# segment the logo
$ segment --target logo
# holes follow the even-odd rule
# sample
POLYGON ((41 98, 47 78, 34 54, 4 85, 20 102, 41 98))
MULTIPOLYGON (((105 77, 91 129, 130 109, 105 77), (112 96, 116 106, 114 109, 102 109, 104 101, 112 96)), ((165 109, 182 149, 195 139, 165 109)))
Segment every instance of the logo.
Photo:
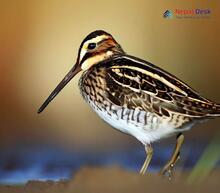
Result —
POLYGON ((173 14, 172 15, 172 11, 168 10, 166 10, 163 15, 164 18, 172 18, 173 14))
POLYGON ((171 10, 167 10, 163 13, 163 17, 166 18, 184 19, 201 19, 208 18, 210 17, 212 12, 211 9, 207 8, 208 9, 201 9, 197 8, 183 9, 178 8, 171 10))

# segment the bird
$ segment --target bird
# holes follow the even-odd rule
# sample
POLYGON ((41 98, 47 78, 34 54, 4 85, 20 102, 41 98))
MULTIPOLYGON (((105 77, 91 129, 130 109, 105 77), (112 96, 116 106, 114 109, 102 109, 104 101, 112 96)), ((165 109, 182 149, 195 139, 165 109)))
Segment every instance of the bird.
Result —
POLYGON ((173 173, 173 168, 180 157, 180 150, 184 140, 183 132, 191 129, 194 125, 216 117, 220 116, 220 105, 204 97, 178 78, 165 70, 149 62, 128 54, 123 49, 110 33, 100 30, 96 30, 87 35, 80 45, 76 62, 71 69, 52 92, 39 109, 37 113, 41 113, 47 106, 74 76, 82 71, 82 73, 78 83, 81 95, 89 105, 98 115, 102 119, 116 129, 134 137, 144 146, 146 153, 146 158, 141 168, 139 173, 143 175, 145 174, 150 163, 153 153, 153 148, 152 143, 171 136, 176 135, 176 144, 171 157, 161 170, 160 173, 171 178, 173 173))

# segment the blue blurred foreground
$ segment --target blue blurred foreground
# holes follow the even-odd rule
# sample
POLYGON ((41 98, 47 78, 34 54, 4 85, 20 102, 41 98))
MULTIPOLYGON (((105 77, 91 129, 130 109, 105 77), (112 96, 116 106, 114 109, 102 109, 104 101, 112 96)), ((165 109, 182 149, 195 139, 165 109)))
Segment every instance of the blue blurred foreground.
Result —
MULTIPOLYGON (((140 146, 132 149, 120 150, 113 150, 115 151, 96 153, 91 151, 87 152, 67 151, 63 149, 52 147, 21 147, 16 149, 0 150, 0 184, 18 184, 27 182, 29 180, 53 180, 66 179, 72 176, 80 168, 84 166, 104 166, 117 165, 125 169, 133 171, 138 171, 140 168, 145 158, 144 148, 140 146)), ((191 169, 196 163, 202 154, 206 146, 205 144, 188 144, 190 143, 184 145, 181 154, 181 159, 177 166, 183 169, 191 169)), ((173 146, 172 145, 156 144, 154 147, 154 155, 149 170, 154 172, 159 170, 164 165, 171 155, 173 146)))

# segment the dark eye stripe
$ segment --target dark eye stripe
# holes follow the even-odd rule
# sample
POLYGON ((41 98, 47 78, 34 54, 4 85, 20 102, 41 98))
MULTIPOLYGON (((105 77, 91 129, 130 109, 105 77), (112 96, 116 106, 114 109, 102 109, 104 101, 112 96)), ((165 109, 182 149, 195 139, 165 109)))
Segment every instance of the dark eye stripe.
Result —
POLYGON ((84 61, 93 56, 93 53, 87 52, 82 59, 80 63, 83 64, 84 61))

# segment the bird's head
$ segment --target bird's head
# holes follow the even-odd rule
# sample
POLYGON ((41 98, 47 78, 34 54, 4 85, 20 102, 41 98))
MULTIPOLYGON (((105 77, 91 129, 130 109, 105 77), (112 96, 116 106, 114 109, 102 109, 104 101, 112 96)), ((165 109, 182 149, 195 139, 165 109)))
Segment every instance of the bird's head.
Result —
POLYGON ((83 41, 80 46, 78 54, 77 63, 76 65, 80 66, 81 70, 86 70, 98 63, 110 58, 114 54, 123 52, 122 48, 121 47, 114 39, 110 34, 104 31, 100 30, 99 31, 95 31, 89 34, 83 41))
POLYGON ((42 112, 46 107, 55 97, 64 87, 75 75, 81 71, 85 71, 89 69, 95 65, 101 62, 105 61, 109 59, 113 56, 117 54, 124 53, 124 52, 121 47, 114 39, 110 34, 104 31, 100 30, 91 33, 84 39, 80 46, 78 53, 77 61, 73 67, 63 79, 49 96, 40 108, 39 107, 38 113, 42 112))

